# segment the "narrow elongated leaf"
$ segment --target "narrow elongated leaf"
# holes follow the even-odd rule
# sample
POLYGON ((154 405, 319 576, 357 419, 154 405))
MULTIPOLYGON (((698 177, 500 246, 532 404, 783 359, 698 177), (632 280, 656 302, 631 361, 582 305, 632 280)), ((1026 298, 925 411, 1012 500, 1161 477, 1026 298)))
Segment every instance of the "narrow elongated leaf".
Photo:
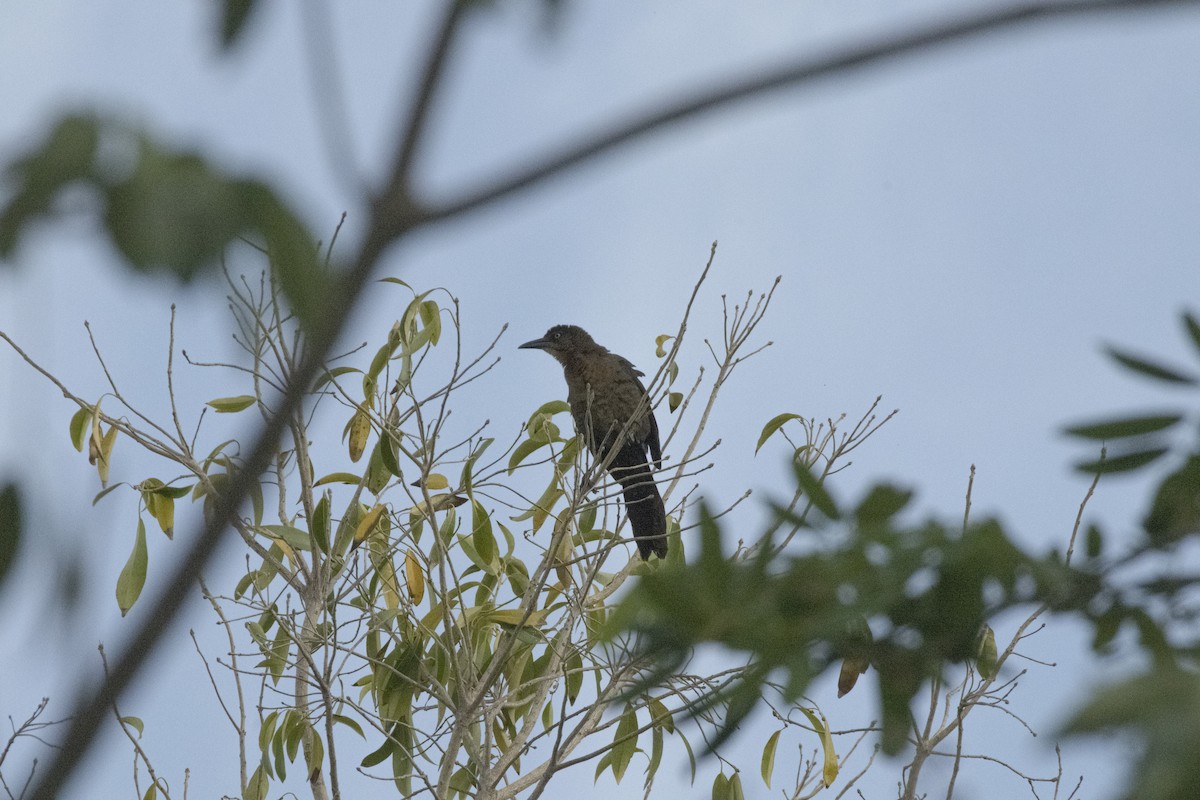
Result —
POLYGON ((5 578, 15 561, 19 549, 22 533, 21 499, 17 485, 9 483, 0 490, 0 586, 5 578))
POLYGON ((101 440, 100 451, 96 463, 98 472, 102 485, 107 485, 111 460, 111 456, 117 436, 118 430, 115 425, 105 432, 101 440))
POLYGON ((386 508, 381 504, 375 504, 361 519, 356 527, 354 538, 355 544, 360 544, 370 536, 378 524, 386 508))
POLYGON ((1150 361, 1110 346, 1106 348, 1106 353, 1120 364, 1130 370, 1154 379, 1170 383, 1186 385, 1193 385, 1197 384, 1197 379, 1181 370, 1150 361))
POLYGON ((769 738, 763 750, 761 762, 761 774, 765 784, 768 789, 770 788, 778 742, 783 729, 780 729, 773 733, 769 738))
POLYGON ((264 767, 261 763, 255 770, 248 781, 243 800, 266 800, 268 793, 270 783, 269 778, 264 771, 264 767))
POLYGON ((840 518, 840 513, 834 500, 821 483, 809 470, 803 463, 793 460, 793 469, 798 484, 815 508, 831 520, 836 520, 840 518))
POLYGON ((236 396, 219 398, 207 402, 206 405, 212 408, 218 413, 235 413, 248 408, 256 402, 256 398, 251 395, 236 396))
POLYGON ((729 781, 729 791, 731 800, 745 800, 744 793, 739 772, 735 772, 729 781))
POLYGON ((340 483, 350 485, 357 485, 361 480, 360 476, 353 473, 345 472, 336 472, 324 476, 315 482, 314 487, 321 486, 333 483, 340 483))
POLYGON ((420 564, 412 551, 408 549, 405 559, 405 572, 408 591, 411 602, 415 605, 420 603, 423 598, 425 585, 423 572, 420 564))
POLYGON ((793 413, 782 413, 771 419, 763 428, 755 446, 755 455, 760 450, 767 440, 787 422, 794 419, 801 419, 800 415, 793 413))
POLYGON ((143 521, 139 518, 133 550, 119 576, 116 587, 116 597, 122 616, 126 615, 139 597, 145 582, 148 560, 145 526, 143 521))
POLYGON ((808 718, 814 729, 821 738, 824 756, 822 775, 824 785, 829 788, 835 780, 838 774, 839 767, 831 732, 823 715, 818 711, 800 706, 800 711, 808 718))
POLYGON ((997 674, 997 662, 998 654, 994 631, 989 626, 985 624, 981 633, 977 656, 977 669, 981 677, 987 680, 993 680, 997 674))
POLYGON ((1137 469, 1154 461, 1169 452, 1169 448, 1162 447, 1110 457, 1077 463, 1075 468, 1082 472, 1090 474, 1098 473, 1103 474, 1121 472, 1137 469))
POLYGON ((357 462, 361 457, 365 449, 366 443, 371 430, 370 418, 369 414, 365 409, 360 407, 351 419, 349 430, 349 454, 352 462, 357 462))
POLYGON ((572 647, 570 654, 562 661, 568 701, 573 705, 576 700, 581 689, 583 680, 583 668, 582 655, 577 648, 572 647))
POLYGON ((637 721, 635 709, 627 704, 625 711, 617 725, 612 750, 612 770, 616 783, 620 782, 637 748, 637 721))
POLYGON ((222 4, 221 26, 219 39, 222 49, 229 49, 241 36, 256 4, 256 0, 224 0, 222 4))
POLYGON ((332 718, 334 722, 342 724, 352 729, 361 737, 365 739, 365 734, 358 722, 351 718, 340 714, 333 714, 332 718))
POLYGON ((1200 350, 1200 323, 1194 315, 1189 312, 1184 312, 1183 317, 1185 328, 1197 350, 1200 350))
POLYGON ((1164 430, 1178 423, 1182 418, 1182 414, 1165 414, 1123 418, 1069 427, 1064 432, 1069 435, 1094 440, 1108 440, 1126 437, 1144 435, 1164 430))
POLYGON ((264 525, 258 527, 273 538, 283 542, 296 550, 308 551, 312 549, 312 543, 310 535, 306 532, 292 526, 278 525, 264 525))
POLYGON ((69 426, 69 432, 72 444, 78 452, 82 452, 87 437, 88 423, 92 417, 92 409, 86 406, 82 406, 72 417, 69 426))
POLYGON ((549 613, 547 610, 536 610, 528 614, 526 619, 526 612, 519 609, 497 609, 487 613, 486 617, 489 621, 508 626, 520 625, 523 619, 526 627, 540 627, 545 621, 549 613))

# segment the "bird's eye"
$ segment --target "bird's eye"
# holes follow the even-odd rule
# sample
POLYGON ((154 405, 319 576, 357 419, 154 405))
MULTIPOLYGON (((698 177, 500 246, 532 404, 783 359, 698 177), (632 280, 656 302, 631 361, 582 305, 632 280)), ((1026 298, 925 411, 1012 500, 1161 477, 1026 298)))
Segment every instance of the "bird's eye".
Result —
POLYGON ((556 332, 553 334, 553 338, 557 340, 557 339, 561 338, 561 332, 556 332))

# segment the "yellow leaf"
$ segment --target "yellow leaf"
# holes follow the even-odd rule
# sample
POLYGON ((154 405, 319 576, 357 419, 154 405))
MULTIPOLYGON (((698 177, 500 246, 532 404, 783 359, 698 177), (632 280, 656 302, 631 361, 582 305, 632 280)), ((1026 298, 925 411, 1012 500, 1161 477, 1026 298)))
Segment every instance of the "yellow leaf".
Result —
MULTIPOLYGON (((393 561, 390 556, 383 552, 377 553, 373 552, 372 557, 376 570, 380 577, 380 584, 382 588, 386 607, 390 610, 394 611, 398 609, 400 604, 399 589, 393 561)), ((371 546, 373 551, 385 549, 377 542, 373 542, 371 546)))
POLYGON ((382 504, 376 504, 361 519, 355 531, 354 540, 355 544, 361 544, 375 529, 385 509, 382 504))
POLYGON ((84 443, 85 433, 85 427, 92 415, 92 410, 86 406, 82 406, 72 417, 69 426, 69 432, 72 443, 76 450, 82 452, 84 443))
POLYGON ((357 462, 363 454, 371 429, 370 418, 366 410, 360 407, 351 420, 349 438, 349 454, 352 462, 357 462))
POLYGON ((433 491, 446 489, 450 486, 447 479, 443 474, 431 473, 425 479, 422 483, 417 483, 425 488, 433 491))
POLYGON ((821 737, 824 753, 824 761, 822 774, 824 786, 829 787, 836 779, 839 769, 838 761, 829 727, 823 715, 817 710, 800 707, 800 711, 808 718, 814 730, 821 737))
POLYGON ((409 550, 406 554, 405 563, 405 574, 410 598, 413 604, 419 604, 423 598, 424 590, 424 576, 420 565, 413 552, 409 550))
POLYGON ((110 459, 112 451, 117 435, 117 428, 114 426, 108 429, 104 434, 101 440, 99 456, 95 462, 102 485, 107 485, 109 474, 110 459))
POLYGON ((101 455, 102 447, 102 439, 100 427, 101 422, 100 411, 100 403, 98 402, 91 410, 91 434, 89 438, 89 464, 96 465, 101 455))
POLYGON ((984 625, 981 632, 977 654, 977 669, 981 677, 987 680, 995 679, 997 672, 998 653, 994 632, 988 625, 984 625))

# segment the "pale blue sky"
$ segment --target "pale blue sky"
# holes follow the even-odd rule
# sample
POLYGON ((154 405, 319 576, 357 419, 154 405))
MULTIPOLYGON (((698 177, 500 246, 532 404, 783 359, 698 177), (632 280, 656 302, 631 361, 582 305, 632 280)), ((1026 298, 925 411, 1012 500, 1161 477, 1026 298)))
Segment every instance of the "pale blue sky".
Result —
MULTIPOLYGON (((921 511, 959 517, 969 464, 976 464, 975 514, 998 513, 1024 543, 1037 550, 1063 543, 1086 484, 1068 466, 1083 451, 1056 433, 1067 422, 1172 400, 1118 374, 1099 353, 1103 341, 1182 360, 1189 357, 1176 317, 1183 307, 1200 307, 1200 102, 1200 8, 1057 21, 1009 30, 731 107, 643 141, 500 206, 416 236, 388 255, 386 270, 417 286, 445 285, 462 300, 468 350, 510 323, 492 379, 458 414, 512 432, 538 403, 564 395, 557 369, 514 347, 559 322, 576 322, 650 373, 655 335, 673 330, 713 238, 721 242, 713 275, 697 306, 683 374, 706 359, 699 339, 720 331, 720 293, 737 296, 784 278, 760 335, 776 345, 742 367, 709 428, 726 443, 702 490, 715 503, 730 502, 747 486, 768 497, 787 491, 782 452, 752 450, 760 425, 782 410, 822 417, 861 412, 877 394, 902 413, 866 446, 832 489, 845 498, 873 480, 891 479, 917 488, 921 511)), ((0 5, 0 161, 25 148, 59 111, 80 106, 108 108, 277 183, 324 236, 348 210, 351 237, 361 209, 345 189, 356 179, 378 182, 415 61, 433 18, 431 3, 338 5, 330 33, 358 178, 332 167, 319 130, 299 4, 269 3, 236 53, 218 57, 206 3, 84 4, 45 0, 0 5)), ((435 115, 420 175, 424 184, 445 194, 593 125, 716 77, 934 16, 963 3, 763 2, 747 3, 568 3, 556 29, 547 34, 535 9, 502 2, 470 23, 435 115)), ((120 621, 111 589, 132 541, 135 511, 130 497, 88 505, 98 487, 94 472, 67 442, 68 403, 0 347, 0 474, 22 476, 32 514, 22 573, 3 588, 1 713, 19 718, 44 694, 65 714, 79 670, 94 665, 97 638, 114 651, 133 621, 120 621), (77 552, 87 576, 77 619, 64 624, 48 606, 58 558, 77 552)), ((224 305, 213 280, 189 287, 126 275, 85 221, 77 220, 31 235, 0 279, 0 327, 86 396, 104 390, 81 324, 86 318, 130 393, 161 414, 167 307, 178 304, 181 345, 207 361, 232 357, 224 305)), ((185 630, 211 621, 197 603, 121 710, 147 719, 147 740, 174 781, 190 765, 194 798, 234 791, 233 747, 185 630), (186 723, 186 742, 162 732, 186 723)), ((1013 702, 1046 734, 1095 679, 1080 632, 1057 626, 1031 648, 1060 668, 1034 670, 1013 702)), ((70 797, 126 796, 130 766, 127 744, 112 734, 95 750, 87 784, 70 797)), ((1131 536, 1142 513, 1145 482, 1105 482, 1090 508, 1114 533, 1131 536)), ((1067 773, 1084 773, 1086 797, 1101 797, 1115 770, 1095 746, 1076 744, 1063 755, 1067 773)), ((399 311, 397 295, 380 289, 360 307, 349 342, 380 338, 399 311)), ((962 797, 1026 796, 1024 787, 995 767, 978 766, 961 780, 962 797)), ((873 688, 838 702, 827 683, 813 697, 842 728, 869 720, 873 688)), ((762 796, 755 755, 773 726, 761 721, 743 735, 748 796, 762 796)), ((978 749, 1020 733, 1011 722, 980 716, 969 729, 978 749)), ((1049 743, 1014 744, 1014 762, 1040 775, 1050 771, 1049 743)), ((195 373, 178 378, 198 401, 230 392, 195 373)), ((151 582, 181 550, 158 537, 151 544, 151 582)), ((867 797, 888 797, 896 766, 877 763, 867 797)), ((563 781, 590 797, 590 767, 563 781)), ((138 456, 125 444, 126 478, 140 479, 138 456)), ((635 794, 641 778, 631 772, 621 790, 635 794)), ((659 776, 663 786, 680 775, 670 765, 659 776)), ((707 797, 711 770, 693 792, 707 797)))

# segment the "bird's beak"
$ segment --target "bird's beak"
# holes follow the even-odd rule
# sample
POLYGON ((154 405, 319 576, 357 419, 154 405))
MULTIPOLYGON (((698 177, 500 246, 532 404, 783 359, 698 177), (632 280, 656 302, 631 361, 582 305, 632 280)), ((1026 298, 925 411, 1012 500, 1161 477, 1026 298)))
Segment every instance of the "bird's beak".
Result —
POLYGON ((518 349, 540 349, 544 350, 548 348, 550 341, 543 337, 543 338, 536 339, 519 345, 518 349))

